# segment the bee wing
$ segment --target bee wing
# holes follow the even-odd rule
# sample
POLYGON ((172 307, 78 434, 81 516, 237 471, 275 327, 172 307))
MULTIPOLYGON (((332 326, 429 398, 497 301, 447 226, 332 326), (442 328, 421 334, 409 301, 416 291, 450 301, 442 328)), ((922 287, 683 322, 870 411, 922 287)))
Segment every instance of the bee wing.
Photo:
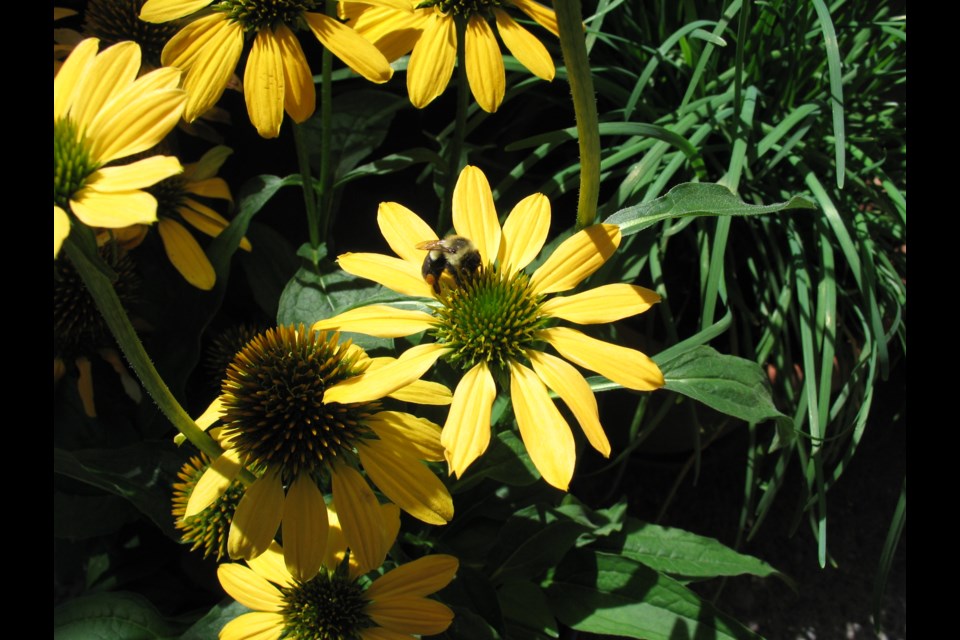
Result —
POLYGON ((437 239, 433 240, 429 240, 421 242, 416 245, 416 248, 420 250, 440 250, 447 253, 453 253, 453 251, 446 245, 442 239, 437 239))

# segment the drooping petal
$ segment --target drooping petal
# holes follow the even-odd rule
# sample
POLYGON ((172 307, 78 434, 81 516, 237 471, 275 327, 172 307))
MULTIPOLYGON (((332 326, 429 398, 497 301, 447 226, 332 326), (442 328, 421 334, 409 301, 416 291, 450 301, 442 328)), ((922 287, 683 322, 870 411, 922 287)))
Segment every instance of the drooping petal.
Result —
POLYGON ((205 431, 211 427, 216 421, 220 419, 222 412, 222 403, 221 396, 218 396, 208 407, 201 416, 198 417, 195 421, 198 427, 205 431))
POLYGON ((80 221, 90 227, 120 228, 135 224, 151 224, 157 220, 156 214, 157 202, 153 196, 141 190, 134 190, 123 192, 111 192, 105 193, 91 187, 84 187, 73 194, 70 203, 71 210, 80 221))
POLYGON ((419 265, 426 256, 422 249, 417 248, 419 244, 439 239, 437 234, 422 218, 401 204, 393 202, 381 202, 378 208, 377 221, 381 232, 391 249, 402 259, 411 263, 419 265))
POLYGON ((236 509, 228 537, 228 550, 230 557, 248 559, 256 557, 268 549, 280 525, 283 516, 284 498, 283 488, 278 472, 269 471, 247 488, 236 509))
POLYGON ((89 69, 92 65, 98 50, 99 42, 98 38, 87 38, 79 43, 63 64, 60 70, 54 78, 54 121, 65 117, 77 96, 76 89, 89 74, 89 69))
POLYGON ((447 586, 455 576, 460 563, 456 557, 444 554, 431 554, 397 567, 375 580, 365 593, 370 600, 383 599, 402 595, 423 597, 433 594, 447 586))
POLYGON ((597 224, 582 230, 565 240, 533 274, 530 281, 530 285, 535 293, 539 295, 570 290, 602 266, 618 247, 621 239, 619 225, 597 224))
POLYGON ((303 123, 314 113, 316 104, 316 93, 311 72, 305 56, 297 37, 286 25, 282 24, 276 28, 275 37, 279 48, 280 60, 283 66, 284 78, 284 109, 297 124, 303 123))
POLYGON ((389 548, 383 545, 381 516, 379 502, 366 480, 353 468, 346 465, 338 465, 331 471, 333 499, 347 546, 355 556, 362 572, 367 572, 380 566, 383 562, 389 548))
POLYGON ((257 557, 247 560, 247 564, 259 575, 274 583, 283 587, 288 587, 294 585, 294 579, 286 568, 284 558, 284 552, 280 545, 274 541, 270 545, 266 551, 257 557))
POLYGON ((540 41, 510 17, 508 13, 500 9, 493 9, 498 31, 504 43, 517 60, 535 75, 547 81, 552 81, 555 75, 555 67, 548 51, 540 41))
POLYGON ((196 484, 190 496, 184 512, 184 518, 194 515, 204 510, 224 494, 231 483, 235 480, 241 469, 238 452, 234 449, 228 448, 206 470, 196 484))
MULTIPOLYGON (((218 145, 207 150, 197 162, 185 165, 183 177, 191 184, 186 185, 186 190, 197 195, 207 195, 213 197, 223 197, 196 191, 196 184, 207 180, 214 179, 219 180, 226 188, 226 183, 221 179, 215 177, 227 159, 234 151, 225 145, 218 145)), ((230 199, 229 189, 225 198, 230 199)))
POLYGON ((541 309, 544 315, 559 318, 580 324, 609 323, 644 312, 662 299, 656 292, 639 286, 622 283, 615 283, 594 288, 576 295, 555 297, 545 301, 541 309))
MULTIPOLYGON (((189 198, 184 198, 183 205, 178 208, 178 212, 185 221, 196 229, 211 237, 217 237, 223 230, 229 226, 229 222, 215 211, 209 207, 189 198)), ((239 243, 239 247, 247 251, 252 251, 252 246, 245 236, 239 243)))
POLYGON ((177 270, 190 284, 199 289, 209 291, 214 287, 216 280, 216 274, 207 256, 196 240, 180 223, 168 218, 161 218, 156 225, 166 253, 171 263, 177 270))
POLYGON ((658 389, 664 385, 663 375, 656 363, 640 351, 594 339, 574 329, 563 327, 554 327, 541 331, 537 336, 551 345, 566 359, 578 365, 596 372, 627 388, 644 391, 658 389))
POLYGON ((324 403, 337 402, 343 404, 367 402, 381 398, 403 387, 420 378, 436 361, 440 357, 451 350, 438 343, 419 344, 407 350, 392 364, 333 385, 324 392, 324 403))
POLYGON ((283 504, 282 527, 284 560, 286 568, 293 577, 302 582, 312 579, 320 569, 324 556, 328 531, 327 510, 324 497, 312 478, 302 473, 290 486, 283 504))
POLYGON ((364 469, 376 485, 392 502, 411 515, 429 524, 444 525, 452 519, 454 511, 452 500, 448 490, 434 473, 424 464, 415 458, 402 455, 384 443, 375 440, 362 442, 357 448, 364 469))
POLYGON ((183 116, 190 123, 215 105, 221 96, 235 70, 243 49, 243 29, 240 24, 228 20, 220 12, 196 20, 185 27, 166 44, 161 58, 165 65, 176 66, 188 70, 182 86, 189 95, 183 116))
POLYGON ((490 265, 498 256, 501 242, 501 230, 489 183, 481 170, 468 164, 461 172, 454 190, 452 202, 452 220, 457 233, 471 240, 480 252, 484 265, 490 265))
POLYGON ((502 272, 510 276, 518 272, 528 265, 541 251, 549 230, 551 215, 550 201, 542 194, 536 192, 517 203, 507 218, 503 226, 502 239, 498 258, 502 272))
POLYGON ((266 139, 278 137, 283 116, 284 98, 284 72, 279 45, 270 27, 264 27, 259 30, 253 41, 247 60, 244 76, 244 95, 249 117, 259 134, 266 139))
POLYGON ((217 573, 221 585, 228 594, 243 605, 251 609, 267 612, 280 612, 284 605, 282 595, 278 588, 251 569, 237 563, 225 563, 218 566, 217 573))
POLYGON ((278 640, 284 631, 284 618, 280 613, 260 612, 252 612, 241 615, 227 623, 219 633, 219 640, 278 640))
POLYGON ((346 253, 340 255, 337 260, 338 265, 345 271, 354 275, 372 280, 400 294, 421 297, 434 297, 434 292, 430 285, 423 279, 419 265, 397 258, 380 254, 370 253, 346 253))
POLYGON ((443 461, 443 447, 440 442, 441 430, 440 426, 424 418, 420 418, 406 413, 394 411, 383 411, 375 414, 366 420, 366 424, 377 434, 380 439, 397 450, 407 449, 411 454, 428 461, 443 461))
POLYGON ((490 113, 495 112, 502 102, 505 91, 505 74, 502 56, 495 36, 485 17, 478 15, 473 15, 468 22, 465 35, 465 55, 467 75, 472 94, 480 107, 490 113))
POLYGON ((70 116, 83 132, 94 118, 110 101, 112 97, 129 86, 135 79, 140 68, 141 58, 140 47, 133 41, 123 41, 109 47, 98 54, 87 69, 87 76, 80 78, 75 88, 75 96, 70 108, 70 116))
POLYGON ((330 318, 317 321, 312 328, 317 331, 332 329, 361 333, 378 337, 393 338, 407 336, 427 330, 435 324, 435 319, 431 314, 415 310, 401 309, 384 305, 369 305, 347 311, 330 318))
POLYGON ((423 108, 444 92, 450 80, 456 60, 457 40, 453 16, 434 13, 427 22, 420 38, 414 47, 408 62, 407 73, 407 88, 411 103, 418 108, 423 108))
POLYGON ((365 613, 381 626, 396 632, 423 635, 433 635, 441 633, 448 628, 453 618, 453 612, 445 605, 434 600, 413 596, 399 596, 372 602, 365 609, 365 613))
POLYGON ((372 82, 383 83, 392 77, 393 71, 383 54, 373 45, 352 29, 330 16, 311 12, 304 12, 303 16, 314 34, 323 45, 354 71, 372 82))
POLYGON ((162 23, 181 18, 197 11, 210 4, 213 0, 147 0, 143 5, 140 11, 140 19, 146 22, 155 23, 162 23))
POLYGON ((151 186, 165 179, 180 173, 182 169, 178 159, 173 156, 165 156, 157 155, 124 165, 104 167, 91 174, 87 179, 86 186, 91 187, 102 193, 130 191, 151 186))
POLYGON ((491 434, 491 420, 492 406, 496 396, 496 387, 487 363, 481 362, 466 372, 455 389, 454 396, 441 436, 441 440, 450 471, 459 478, 467 469, 488 447, 491 434))
POLYGON ((92 364, 88 357, 80 356, 75 361, 78 371, 78 376, 77 389, 84 409, 84 413, 89 417, 96 417, 92 369, 92 364))
POLYGON ((513 5, 525 13, 542 26, 559 38, 559 31, 555 11, 533 0, 509 0, 513 5))
POLYGON ((553 486, 566 491, 574 471, 576 459, 575 443, 569 426, 549 396, 543 383, 533 370, 510 359, 511 398, 522 439, 531 459, 545 480, 553 486))
POLYGON ((400 633, 378 626, 376 627, 369 627, 365 628, 360 631, 360 640, 409 640, 411 634, 400 633))
POLYGON ((378 48, 388 61, 393 61, 411 52, 421 35, 429 12, 410 12, 408 6, 406 11, 399 11, 393 8, 374 6, 356 3, 347 3, 341 2, 340 7, 349 17, 348 23, 359 33, 378 48), (355 8, 362 9, 357 12, 355 8))
POLYGON ((590 444, 605 457, 610 457, 611 446, 600 422, 596 399, 589 385, 577 369, 562 359, 540 351, 526 349, 525 353, 530 360, 535 371, 542 381, 563 400, 577 419, 590 444))
POLYGON ((214 177, 201 180, 190 179, 184 187, 184 191, 198 196, 222 199, 232 203, 233 201, 228 185, 222 178, 214 177))
POLYGON ((56 258, 64 241, 70 233, 70 221, 69 217, 63 209, 54 204, 54 228, 53 232, 54 242, 54 258, 56 258))

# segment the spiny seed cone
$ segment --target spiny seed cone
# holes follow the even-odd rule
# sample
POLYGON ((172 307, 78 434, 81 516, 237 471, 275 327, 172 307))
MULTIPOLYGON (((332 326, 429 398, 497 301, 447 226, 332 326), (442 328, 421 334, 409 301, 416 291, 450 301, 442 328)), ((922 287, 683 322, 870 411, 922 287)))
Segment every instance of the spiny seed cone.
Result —
POLYGON ((307 582, 281 589, 285 603, 282 611, 289 636, 314 640, 352 639, 361 637, 360 632, 364 629, 375 625, 364 609, 369 603, 361 587, 347 576, 337 571, 331 571, 324 567, 314 578, 307 582))
POLYGON ((218 560, 228 555, 227 542, 230 528, 236 508, 244 492, 244 486, 238 481, 234 481, 222 495, 212 504, 201 512, 187 518, 183 517, 190 497, 198 481, 211 463, 210 459, 206 454, 190 457, 178 473, 180 482, 173 484, 172 510, 175 526, 181 532, 181 541, 185 544, 192 544, 191 551, 202 549, 203 557, 213 556, 218 560))
POLYGON ((178 31, 178 25, 173 22, 155 24, 140 20, 139 15, 145 0, 90 0, 86 10, 85 30, 88 35, 101 38, 101 49, 126 40, 134 41, 140 45, 143 63, 151 67, 161 67, 161 51, 165 45, 178 31))

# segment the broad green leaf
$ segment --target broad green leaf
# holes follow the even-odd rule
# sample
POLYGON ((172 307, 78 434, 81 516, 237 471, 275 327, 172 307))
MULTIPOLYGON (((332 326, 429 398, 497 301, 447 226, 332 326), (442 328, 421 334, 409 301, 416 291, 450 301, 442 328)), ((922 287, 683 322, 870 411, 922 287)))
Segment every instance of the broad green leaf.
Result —
MULTIPOLYGON (((528 581, 508 581, 501 586, 497 592, 501 608, 507 624, 513 623, 533 634, 531 637, 540 637, 544 635, 555 638, 559 635, 558 630, 554 616, 550 609, 543 591, 538 585, 528 581)), ((520 634, 511 632, 510 638, 520 634)))
POLYGON ((53 511, 54 537, 75 540, 100 536, 117 531, 123 525, 139 518, 139 512, 126 500, 116 495, 77 495, 54 489, 54 507, 53 511))
POLYGON ((545 507, 541 504, 533 504, 518 511, 505 522, 499 533, 497 541, 488 554, 488 565, 491 569, 491 578, 498 583, 512 579, 525 579, 537 576, 551 567, 555 567, 560 560, 576 543, 580 536, 590 531, 591 527, 575 521, 557 509, 545 507))
POLYGON ((680 583, 630 558, 580 549, 568 555, 550 578, 543 585, 552 610, 560 621, 576 630, 651 640, 672 640, 676 638, 710 638, 714 640, 742 640, 759 638, 735 620, 721 612, 680 583))
POLYGON ((657 571, 685 578, 706 578, 747 574, 762 577, 773 575, 784 576, 768 564, 751 556, 739 553, 715 540, 676 528, 664 527, 632 518, 627 519, 622 531, 597 541, 596 545, 599 549, 633 559, 657 571))
POLYGON ((79 597, 54 608, 54 640, 158 640, 179 637, 179 631, 164 619, 151 603, 137 593, 113 592, 79 597))
POLYGON ((223 626, 236 617, 250 611, 248 608, 230 599, 225 600, 211 608, 207 613, 184 632, 179 640, 206 640, 217 637, 223 626))
POLYGON ((513 431, 500 431, 494 435, 488 448, 482 458, 482 464, 474 465, 456 486, 456 491, 460 492, 475 485, 486 477, 509 486, 526 486, 535 483, 540 477, 522 442, 513 431))
POLYGON ((664 220, 675 218, 706 216, 720 217, 727 216, 754 216, 795 209, 816 209, 815 205, 804 197, 794 196, 789 201, 768 205, 752 205, 746 203, 724 186, 716 183, 685 183, 672 188, 666 195, 653 200, 620 210, 608 217, 604 222, 610 224, 619 224, 623 236, 630 235, 664 220))
POLYGON ((450 627, 444 633, 430 637, 436 640, 499 640, 503 637, 487 622, 468 607, 450 606, 454 613, 454 617, 450 627))
POLYGON ((501 637, 503 629, 503 618, 496 592, 487 575, 465 563, 461 562, 456 579, 437 594, 438 598, 455 611, 454 624, 461 613, 470 612, 474 617, 467 617, 460 626, 455 624, 442 637, 457 639, 462 637, 482 639, 501 637), (454 632, 455 627, 460 630, 454 632))
POLYGON ((692 398, 716 410, 744 421, 756 423, 772 419, 776 421, 782 444, 794 436, 793 420, 776 409, 771 394, 769 381, 760 367, 754 362, 734 356, 721 354, 710 347, 702 345, 664 361, 654 358, 664 374, 665 382, 664 388, 692 398))
POLYGON ((253 247, 252 252, 240 251, 235 255, 243 269, 254 300, 269 318, 276 318, 280 297, 286 285, 298 269, 298 262, 294 256, 293 249, 283 236, 268 226, 253 222, 249 227, 246 235, 253 247))
POLYGON ((563 500, 563 504, 557 507, 555 511, 588 528, 589 534, 584 536, 578 541, 577 546, 582 546, 600 537, 609 535, 622 529, 627 508, 627 503, 623 500, 606 509, 592 510, 582 504, 571 494, 567 494, 563 500))

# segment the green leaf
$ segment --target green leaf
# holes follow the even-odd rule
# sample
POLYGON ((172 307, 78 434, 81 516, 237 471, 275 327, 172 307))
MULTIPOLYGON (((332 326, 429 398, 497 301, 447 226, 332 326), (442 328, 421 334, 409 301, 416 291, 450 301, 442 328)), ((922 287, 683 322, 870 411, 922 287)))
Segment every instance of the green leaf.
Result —
POLYGON ((538 505, 531 505, 520 510, 506 521, 499 534, 497 543, 489 554, 489 565, 492 569, 490 578, 498 583, 513 579, 525 579, 540 575, 548 569, 556 566, 564 555, 573 547, 581 535, 590 531, 590 527, 570 519, 561 512, 538 505))
MULTIPOLYGON (((538 585, 528 581, 510 581, 503 584, 497 592, 502 612, 507 623, 519 626, 526 630, 533 637, 541 637, 545 635, 555 638, 559 636, 558 628, 554 616, 550 609, 545 595, 538 585)), ((517 633, 511 633, 509 637, 513 638, 517 633)))
POLYGON ((739 640, 759 638, 732 618, 720 612, 709 603, 678 582, 647 567, 633 559, 581 549, 569 554, 544 586, 551 609, 561 622, 579 631, 653 640, 708 637, 712 640, 739 640))
POLYGON ((298 262, 293 255, 293 249, 283 236, 267 226, 253 222, 248 229, 247 236, 253 248, 251 252, 241 251, 237 254, 239 262, 242 266, 254 300, 269 318, 276 318, 280 297, 286 285, 298 269, 298 262))
POLYGON ((461 563, 455 580, 437 594, 437 598, 455 610, 454 625, 441 637, 458 638, 497 638, 502 635, 503 623, 502 614, 496 592, 487 576, 478 570, 461 563), (475 617, 470 617, 461 622, 462 626, 456 624, 458 618, 465 612, 471 612, 475 617))
POLYGON ((681 529, 660 526, 629 517, 622 531, 598 541, 595 545, 604 551, 630 558, 658 571, 686 578, 707 578, 748 574, 760 577, 775 575, 785 577, 767 563, 748 555, 741 554, 713 539, 697 535, 681 529))
POLYGON ((494 435, 488 448, 481 459, 470 470, 456 486, 458 492, 473 486, 483 479, 488 478, 509 486, 528 486, 539 480, 540 476, 529 457, 521 440, 511 431, 500 431, 494 435))
POLYGON ((604 223, 620 225, 622 236, 631 235, 664 220, 676 218, 707 216, 719 217, 728 216, 754 216, 794 209, 816 209, 816 204, 802 197, 794 196, 789 201, 768 205, 753 205, 745 203, 725 186, 714 183, 687 183, 675 186, 665 195, 653 200, 620 210, 608 217, 604 223))
POLYGON ((344 173, 334 186, 339 187, 361 177, 372 175, 385 175, 403 170, 417 164, 438 165, 442 164, 442 158, 433 150, 418 147, 385 156, 377 160, 361 165, 350 171, 344 173))
POLYGON ((144 442, 122 448, 109 450, 89 450, 69 452, 54 447, 54 472, 86 483, 126 499, 152 520, 164 533, 173 539, 179 539, 170 514, 170 493, 172 484, 178 481, 177 474, 184 460, 172 450, 173 443, 144 442))
POLYGON ((778 411, 773 402, 769 381, 760 367, 754 362, 734 356, 721 354, 710 347, 701 345, 665 361, 654 359, 660 367, 665 379, 665 388, 699 401, 713 409, 748 422, 757 423, 775 419, 780 436, 781 444, 793 437, 794 427, 792 419, 778 411))
POLYGON ((115 495, 76 495, 55 489, 53 514, 54 522, 54 537, 74 540, 94 537, 117 531, 121 526, 139 518, 139 513, 127 500, 115 495))
POLYGON ((69 601, 54 609, 54 640, 152 640, 179 637, 179 631, 173 628, 146 599, 138 594, 122 592, 113 592, 80 597, 69 601))
POLYGON ((213 607, 201 618, 184 632, 179 640, 205 640, 216 638, 222 628, 231 620, 251 610, 229 598, 213 607))

